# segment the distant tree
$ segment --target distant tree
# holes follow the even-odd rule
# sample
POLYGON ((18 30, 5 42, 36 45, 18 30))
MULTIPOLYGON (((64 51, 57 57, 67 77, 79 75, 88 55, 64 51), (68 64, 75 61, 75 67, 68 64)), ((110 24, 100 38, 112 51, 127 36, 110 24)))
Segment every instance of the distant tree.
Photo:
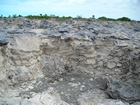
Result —
POLYGON ((92 15, 92 18, 95 19, 95 15, 92 15))
POLYGON ((130 21, 132 20, 127 17, 121 17, 123 18, 119 18, 116 20, 123 21, 130 21))
POLYGON ((106 20, 108 19, 104 16, 97 18, 100 20, 106 20))
POLYGON ((17 18, 17 15, 15 14, 14 13, 13 18, 17 18))
POLYGON ((22 15, 18 15, 18 17, 24 17, 22 15))
POLYGON ((72 17, 70 16, 66 17, 69 19, 72 19, 72 17))

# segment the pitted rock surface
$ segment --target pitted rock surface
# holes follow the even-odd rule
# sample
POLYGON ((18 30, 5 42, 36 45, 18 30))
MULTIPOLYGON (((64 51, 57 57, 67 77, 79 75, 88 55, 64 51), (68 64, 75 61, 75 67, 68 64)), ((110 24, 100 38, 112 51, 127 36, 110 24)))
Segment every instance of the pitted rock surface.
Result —
POLYGON ((53 104, 60 105, 84 105, 88 105, 92 104, 101 105, 133 105, 138 104, 140 100, 139 96, 140 86, 140 23, 132 21, 130 22, 119 22, 121 21, 114 22, 110 21, 90 20, 68 20, 65 22, 60 22, 53 20, 31 20, 24 18, 11 18, 9 19, 0 19, 0 105, 6 104, 11 105, 49 105, 53 104), (102 91, 101 94, 110 95, 107 97, 103 97, 98 94, 102 91), (50 92, 50 86, 53 91, 52 94, 46 92, 50 92), (101 101, 95 101, 96 97, 101 101), (95 89, 99 90, 96 94, 95 89), (47 99, 39 97, 48 97, 47 99), (88 93, 92 93, 93 91, 93 95, 88 93))

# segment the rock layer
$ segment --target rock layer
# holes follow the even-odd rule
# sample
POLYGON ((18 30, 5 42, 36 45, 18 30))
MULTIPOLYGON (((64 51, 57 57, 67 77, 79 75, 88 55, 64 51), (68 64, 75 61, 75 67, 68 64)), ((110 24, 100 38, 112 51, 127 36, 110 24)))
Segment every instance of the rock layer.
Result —
MULTIPOLYGON (((121 22, 101 21, 97 20, 89 21, 81 21, 71 20, 71 22, 60 22, 49 20, 31 20, 23 18, 19 18, 13 19, 0 20, 2 24, 0 27, 0 77, 0 96, 3 97, 8 93, 10 89, 15 88, 20 94, 26 91, 22 88, 22 84, 34 81, 37 85, 40 79, 46 80, 46 85, 41 85, 47 88, 51 85, 52 86, 60 89, 58 84, 62 81, 67 81, 71 86, 76 87, 80 90, 79 86, 84 87, 84 91, 89 88, 83 84, 78 78, 76 83, 70 83, 68 82, 76 79, 77 77, 82 79, 81 74, 87 81, 87 83, 91 84, 91 89, 96 88, 92 85, 96 84, 94 80, 97 80, 100 77, 109 79, 114 78, 118 79, 133 85, 130 90, 134 87, 133 86, 139 89, 140 85, 140 43, 139 45, 140 39, 140 23, 136 22, 121 22), (89 80, 93 80, 93 84, 89 80), (54 86, 51 84, 55 84, 54 86)), ((125 97, 119 93, 119 96, 114 93, 110 93, 115 90, 110 90, 109 95, 113 98, 119 98, 130 103, 133 103, 129 101, 139 101, 139 95, 135 97, 133 96, 131 97, 125 97), (132 100, 132 97, 135 98, 132 100)), ((97 87, 105 90, 107 86, 109 87, 113 85, 109 82, 110 85, 106 85, 106 83, 100 82, 97 87)), ((67 98, 62 98, 66 101, 70 103, 76 104, 77 101, 69 101, 67 96, 67 98)), ((26 92, 30 90, 35 90, 36 86, 32 84, 32 88, 27 88, 26 92)), ((6 98, 2 98, 3 102, 6 98)), ((119 101, 115 103, 122 103, 119 101)), ((76 94, 80 96, 80 93, 76 94)), ((74 97, 78 97, 75 94, 74 97)), ((113 104, 116 101, 112 101, 113 104)), ((109 103, 105 101, 104 103, 109 103)), ((59 85, 61 86, 63 83, 59 85)), ((21 97, 20 95, 17 97, 21 97)), ((45 83, 41 82, 43 84, 45 83)))

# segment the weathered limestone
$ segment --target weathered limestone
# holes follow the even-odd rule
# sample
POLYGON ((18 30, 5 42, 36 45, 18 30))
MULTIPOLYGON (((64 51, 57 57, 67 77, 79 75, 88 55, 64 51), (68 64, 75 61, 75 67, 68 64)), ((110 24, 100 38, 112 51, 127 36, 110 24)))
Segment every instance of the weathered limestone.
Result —
MULTIPOLYGON (((62 97, 62 100, 67 102, 61 103, 65 105, 71 104, 88 105, 92 104, 107 105, 117 104, 124 105, 135 104, 136 101, 140 101, 139 97, 140 77, 140 30, 140 23, 136 22, 114 22, 94 20, 92 21, 83 21, 69 20, 65 22, 61 23, 55 21, 49 20, 32 20, 21 18, 11 19, 0 20, 0 88, 0 101, 6 104, 7 100, 6 97, 12 97, 8 104, 14 100, 18 103, 23 95, 22 94, 32 97, 29 99, 23 99, 22 103, 23 105, 34 104, 42 105, 49 101, 49 99, 42 98, 43 101, 39 101, 41 94, 45 95, 42 97, 50 97, 50 105, 53 101, 56 102, 60 101, 60 97, 62 97), (115 100, 103 98, 97 94, 96 95, 88 94, 87 91, 90 90, 95 90, 93 89, 98 88, 102 90, 107 90, 108 95, 116 99, 122 99, 120 100, 115 100), (50 87, 54 87, 54 90, 58 90, 59 95, 53 96, 48 96, 48 93, 42 93, 50 87), (89 98, 87 102, 84 101, 86 97, 80 99, 80 95, 84 92, 89 98), (102 79, 97 85, 98 78, 106 78, 105 84, 102 79), (115 82, 110 82, 112 78, 118 79, 117 86, 115 82), (11 91, 11 96, 9 96, 9 90, 14 90, 13 92, 11 91), (96 102, 96 98, 102 101, 96 102), (19 94, 14 95, 15 91, 19 94), (131 94, 131 92, 135 93, 137 94, 131 94), (108 80, 108 85, 106 82, 108 80), (120 80, 124 82, 118 81, 120 80)), ((61 102, 57 104, 60 105, 61 102)))

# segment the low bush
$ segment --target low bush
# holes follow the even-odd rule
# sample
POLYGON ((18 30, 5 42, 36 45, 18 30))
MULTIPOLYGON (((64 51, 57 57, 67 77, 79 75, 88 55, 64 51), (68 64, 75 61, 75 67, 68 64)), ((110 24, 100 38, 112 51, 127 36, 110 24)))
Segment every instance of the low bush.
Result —
POLYGON ((127 17, 121 17, 123 18, 119 18, 116 20, 121 21, 130 21, 132 20, 127 17))

